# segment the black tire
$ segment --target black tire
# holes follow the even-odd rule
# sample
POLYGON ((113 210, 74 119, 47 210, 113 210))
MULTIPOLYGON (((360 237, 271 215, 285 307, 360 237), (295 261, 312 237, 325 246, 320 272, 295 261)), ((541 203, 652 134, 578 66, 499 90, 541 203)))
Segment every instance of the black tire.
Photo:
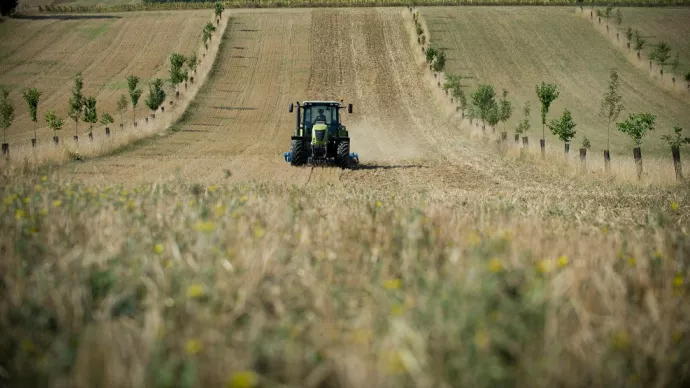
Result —
POLYGON ((336 159, 336 163, 339 167, 344 168, 348 168, 350 163, 349 157, 350 153, 349 141, 343 141, 338 144, 337 149, 336 159))
POLYGON ((307 148, 305 142, 301 139, 294 140, 294 138, 291 142, 291 151, 292 155, 291 166, 300 166, 305 164, 307 159, 307 148))

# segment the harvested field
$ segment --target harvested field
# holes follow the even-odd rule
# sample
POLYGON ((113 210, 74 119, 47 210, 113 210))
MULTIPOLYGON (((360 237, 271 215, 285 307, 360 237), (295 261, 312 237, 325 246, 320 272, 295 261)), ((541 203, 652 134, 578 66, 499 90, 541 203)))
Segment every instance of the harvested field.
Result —
MULTIPOLYGON (((0 24, 0 36, 13 38, 0 40, 0 85, 6 85, 10 90, 10 96, 16 106, 15 121, 8 131, 8 142, 16 145, 21 142, 28 143, 33 136, 33 123, 29 120, 28 109, 21 94, 25 87, 36 87, 43 93, 39 107, 38 136, 39 142, 47 143, 52 135, 43 118, 48 111, 53 110, 66 121, 60 136, 69 136, 74 133, 74 123, 67 117, 68 103, 74 75, 79 71, 83 71, 84 95, 97 97, 99 114, 109 112, 120 124, 120 118, 115 109, 116 98, 127 91, 126 76, 139 75, 141 88, 147 90, 149 79, 156 78, 168 79, 168 57, 171 52, 179 52, 187 55, 199 50, 202 26, 210 20, 214 12, 209 10, 183 12, 150 12, 78 16, 71 18, 9 19, 0 24)), ((145 112, 144 97, 137 108, 140 113, 145 112)), ((79 128, 82 135, 86 134, 87 124, 80 123, 79 128)), ((125 122, 131 122, 131 108, 129 117, 125 117, 125 122)))
POLYGON ((413 36, 411 14, 405 9, 232 10, 213 71, 175 129, 108 155, 33 173, 12 167, 1 170, 0 252, 7 252, 0 266, 0 353, 9 355, 0 378, 18 386, 85 387, 376 387, 617 386, 623 381, 642 386, 684 387, 690 379, 689 319, 690 187, 652 169, 641 183, 629 180, 626 172, 613 176, 585 173, 556 157, 541 162, 538 156, 496 144, 491 136, 472 135, 429 74, 413 36), (343 118, 362 163, 352 170, 289 166, 281 156, 288 148, 295 117, 286 110, 291 101, 342 98, 356 110, 343 118))
MULTIPOLYGON (((421 13, 426 19, 434 46, 447 49, 449 60, 447 66, 447 73, 473 77, 467 81, 469 93, 478 83, 491 83, 499 94, 502 88, 506 88, 513 103, 521 109, 525 101, 530 100, 532 104, 532 129, 529 134, 535 144, 542 134, 538 100, 534 88, 542 81, 557 84, 561 94, 551 107, 547 121, 560 116, 565 108, 571 109, 578 133, 572 143, 579 145, 583 135, 592 141, 592 153, 599 156, 606 147, 606 123, 597 117, 601 99, 608 83, 609 71, 615 67, 621 76, 624 110, 621 114, 621 119, 631 113, 646 111, 657 116, 656 131, 645 137, 642 146, 643 153, 650 155, 669 154, 668 145, 661 140, 661 135, 670 133, 674 125, 690 129, 690 99, 667 91, 649 78, 646 72, 634 66, 590 25, 589 21, 575 14, 575 8, 569 7, 520 8, 516 7, 473 7, 461 8, 421 8, 421 13)), ((611 128, 611 153, 630 155, 633 144, 629 137, 611 128)), ((547 146, 562 149, 562 144, 546 129, 547 146)), ((523 115, 518 110, 507 124, 510 135, 523 115)), ((678 23, 669 26, 678 37, 688 32, 678 23)), ((685 18, 682 13, 677 19, 685 18)))

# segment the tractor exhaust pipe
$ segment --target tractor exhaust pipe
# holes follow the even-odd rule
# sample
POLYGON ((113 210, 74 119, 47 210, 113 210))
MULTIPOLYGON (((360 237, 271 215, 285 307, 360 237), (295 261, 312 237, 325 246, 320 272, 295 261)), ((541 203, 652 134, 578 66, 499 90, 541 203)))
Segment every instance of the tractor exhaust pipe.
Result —
POLYGON ((296 122, 296 127, 295 136, 299 136, 299 131, 301 119, 301 110, 299 102, 297 103, 296 122))

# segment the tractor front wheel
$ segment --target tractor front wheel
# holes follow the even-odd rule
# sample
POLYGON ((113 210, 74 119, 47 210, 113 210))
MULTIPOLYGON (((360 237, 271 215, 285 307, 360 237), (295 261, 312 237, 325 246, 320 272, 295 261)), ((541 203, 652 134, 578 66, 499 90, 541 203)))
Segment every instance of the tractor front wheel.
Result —
POLYGON ((301 139, 293 139, 291 142, 291 151, 292 155, 291 164, 293 166, 297 166, 304 165, 307 160, 307 151, 306 143, 301 139))
POLYGON ((344 168, 349 167, 349 156, 350 152, 349 141, 343 141, 339 143, 337 148, 336 163, 339 167, 344 168))

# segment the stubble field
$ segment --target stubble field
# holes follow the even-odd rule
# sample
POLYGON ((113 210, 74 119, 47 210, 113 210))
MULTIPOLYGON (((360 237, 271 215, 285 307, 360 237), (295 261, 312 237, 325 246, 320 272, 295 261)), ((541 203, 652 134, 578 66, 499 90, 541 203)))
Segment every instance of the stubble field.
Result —
MULTIPOLYGON (((10 356, 1 365, 13 386, 128 387, 212 386, 247 387, 478 386, 684 386, 690 378, 688 279, 690 188, 687 183, 646 177, 644 182, 581 172, 560 159, 543 162, 530 152, 516 153, 474 134, 442 99, 413 39, 411 15, 406 9, 233 10, 212 72, 187 112, 174 129, 106 156, 32 172, 3 168, 0 252, 0 333, 0 352, 10 356), (286 104, 299 100, 341 98, 355 106, 355 113, 343 117, 363 164, 353 170, 291 167, 282 160, 295 121, 286 104)), ((492 77, 509 78, 498 67, 492 77)))

